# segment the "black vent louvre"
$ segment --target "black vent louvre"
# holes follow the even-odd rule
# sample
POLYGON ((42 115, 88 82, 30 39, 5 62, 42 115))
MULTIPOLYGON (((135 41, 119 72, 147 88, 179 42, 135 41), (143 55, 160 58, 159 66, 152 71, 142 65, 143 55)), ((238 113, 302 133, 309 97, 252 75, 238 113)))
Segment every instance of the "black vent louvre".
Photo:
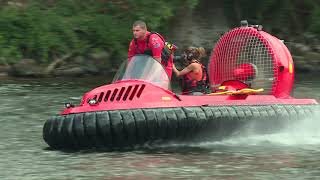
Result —
POLYGON ((140 85, 136 84, 138 85, 129 86, 118 88, 112 89, 114 90, 109 90, 105 92, 101 92, 94 96, 94 99, 98 100, 99 103, 104 102, 124 101, 130 100, 130 101, 134 99, 136 96, 136 98, 140 98, 146 86, 145 84, 140 85))

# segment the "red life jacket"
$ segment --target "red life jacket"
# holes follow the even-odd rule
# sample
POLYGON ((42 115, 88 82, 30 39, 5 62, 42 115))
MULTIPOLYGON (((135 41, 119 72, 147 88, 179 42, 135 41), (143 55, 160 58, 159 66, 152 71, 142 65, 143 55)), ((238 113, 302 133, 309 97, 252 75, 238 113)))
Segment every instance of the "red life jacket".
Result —
MULTIPOLYGON (((151 48, 149 46, 149 41, 150 37, 152 34, 156 34, 159 38, 160 37, 164 44, 164 46, 161 53, 161 60, 166 68, 167 65, 168 67, 168 63, 171 57, 172 53, 172 49, 168 49, 170 48, 166 45, 168 44, 165 40, 162 35, 156 32, 151 32, 147 35, 146 39, 146 43, 147 47, 146 48, 142 54, 147 54, 145 55, 153 56, 151 48)), ((137 53, 138 52, 140 52, 139 48, 138 47, 137 39, 134 39, 134 41, 137 53)), ((172 46, 170 43, 169 45, 172 47, 172 46)))
POLYGON ((151 35, 154 34, 155 34, 160 37, 163 42, 164 42, 164 46, 161 53, 161 64, 164 66, 169 78, 171 79, 172 75, 173 61, 173 52, 176 48, 177 47, 169 43, 165 42, 165 40, 163 37, 163 36, 156 32, 151 32, 147 35, 146 40, 146 47, 142 53, 138 47, 138 44, 137 39, 134 39, 134 42, 137 54, 145 54, 151 56, 153 56, 151 48, 149 46, 149 40, 151 35))
POLYGON ((183 76, 182 85, 182 94, 187 95, 185 94, 190 94, 194 92, 197 92, 206 93, 207 85, 208 84, 207 80, 207 75, 205 65, 204 67, 201 63, 197 62, 198 63, 201 65, 201 70, 202 76, 201 74, 201 79, 199 80, 194 79, 194 78, 196 75, 196 73, 195 72, 191 72, 183 76))

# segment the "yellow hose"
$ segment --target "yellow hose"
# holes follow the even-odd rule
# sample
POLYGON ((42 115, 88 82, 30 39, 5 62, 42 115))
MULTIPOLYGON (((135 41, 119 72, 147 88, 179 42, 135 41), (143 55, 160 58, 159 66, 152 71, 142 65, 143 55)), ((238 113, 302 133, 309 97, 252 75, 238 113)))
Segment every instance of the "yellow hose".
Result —
POLYGON ((211 93, 207 95, 213 96, 214 95, 242 95, 247 94, 245 95, 251 94, 263 92, 265 90, 262 88, 258 89, 244 88, 244 89, 233 91, 226 91, 211 93))

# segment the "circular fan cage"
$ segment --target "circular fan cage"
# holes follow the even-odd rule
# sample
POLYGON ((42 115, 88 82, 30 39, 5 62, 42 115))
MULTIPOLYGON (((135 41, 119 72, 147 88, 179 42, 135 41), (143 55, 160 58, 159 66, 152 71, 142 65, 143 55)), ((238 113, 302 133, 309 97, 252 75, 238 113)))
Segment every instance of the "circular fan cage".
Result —
POLYGON ((261 30, 259 26, 253 26, 249 27, 239 27, 232 30, 223 35, 217 43, 214 49, 208 66, 209 68, 209 77, 212 91, 214 91, 225 82, 231 80, 240 81, 248 85, 248 87, 255 89, 259 88, 263 88, 264 90, 262 94, 272 94, 278 97, 289 97, 293 83, 293 63, 291 55, 287 48, 282 41, 271 35, 261 30))

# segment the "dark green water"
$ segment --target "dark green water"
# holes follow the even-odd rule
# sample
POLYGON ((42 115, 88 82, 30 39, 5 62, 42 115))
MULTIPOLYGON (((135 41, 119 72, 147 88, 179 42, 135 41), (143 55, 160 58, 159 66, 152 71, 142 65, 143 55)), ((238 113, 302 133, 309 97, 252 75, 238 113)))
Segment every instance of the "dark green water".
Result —
MULTIPOLYGON (((99 85, 106 84, 108 78, 99 77, 95 78, 64 79, 0 79, 0 179, 11 180, 23 179, 27 180, 52 179, 56 180, 83 179, 96 179, 100 180, 111 179, 224 179, 320 179, 320 127, 319 116, 313 119, 309 119, 298 125, 293 129, 270 135, 260 135, 240 136, 218 142, 205 142, 190 144, 170 144, 157 147, 146 147, 138 150, 127 152, 98 152, 93 150, 68 153, 66 152, 48 150, 42 138, 42 128, 46 119, 63 109, 63 103, 70 101, 78 104, 83 93, 99 85)), ((297 75, 294 97, 305 98, 312 97, 320 101, 320 75, 302 75, 297 75)))

